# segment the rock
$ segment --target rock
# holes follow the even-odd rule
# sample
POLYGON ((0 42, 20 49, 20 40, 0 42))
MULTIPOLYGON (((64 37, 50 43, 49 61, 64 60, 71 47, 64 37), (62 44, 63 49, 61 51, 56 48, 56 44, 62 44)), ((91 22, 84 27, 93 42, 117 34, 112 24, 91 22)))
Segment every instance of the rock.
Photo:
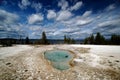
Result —
POLYGON ((111 57, 115 57, 113 56, 108 56, 111 57))
POLYGON ((115 62, 120 62, 119 60, 115 60, 115 62))
POLYGON ((9 63, 6 63, 6 65, 10 65, 12 63, 7 62, 9 63))
POLYGON ((25 70, 26 73, 28 70, 25 70))

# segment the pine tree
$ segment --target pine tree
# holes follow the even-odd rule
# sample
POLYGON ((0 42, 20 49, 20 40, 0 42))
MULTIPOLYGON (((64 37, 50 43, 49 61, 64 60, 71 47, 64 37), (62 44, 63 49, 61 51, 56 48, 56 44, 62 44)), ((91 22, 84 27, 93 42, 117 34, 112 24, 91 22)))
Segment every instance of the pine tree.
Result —
POLYGON ((71 38, 69 36, 68 38, 68 44, 72 43, 71 42, 71 38))
POLYGON ((85 38, 84 43, 84 44, 88 44, 89 42, 89 38, 85 38))
POLYGON ((101 36, 99 32, 96 34, 95 40, 95 44, 100 44, 100 38, 101 36))
POLYGON ((71 44, 75 44, 75 40, 72 38, 71 40, 71 44))
POLYGON ((101 36, 101 44, 106 44, 106 41, 104 36, 102 34, 101 36))
POLYGON ((67 43, 67 38, 65 34, 64 37, 64 43, 67 43))
POLYGON ((110 43, 116 45, 120 45, 120 35, 113 34, 111 37, 110 43))
POLYGON ((89 39, 90 40, 90 44, 94 44, 94 38, 93 34, 92 34, 89 39))
POLYGON ((95 38, 95 44, 101 44, 99 45, 104 44, 105 44, 105 40, 104 36, 103 36, 98 32, 95 38))
POLYGON ((74 44, 75 42, 75 40, 70 38, 71 37, 66 37, 66 35, 64 35, 64 43, 70 44, 74 44))
POLYGON ((48 44, 47 37, 46 38, 46 33, 44 32, 42 32, 42 36, 41 43, 44 44, 48 44))
POLYGON ((26 39, 25 43, 28 44, 29 44, 29 38, 27 36, 26 39))

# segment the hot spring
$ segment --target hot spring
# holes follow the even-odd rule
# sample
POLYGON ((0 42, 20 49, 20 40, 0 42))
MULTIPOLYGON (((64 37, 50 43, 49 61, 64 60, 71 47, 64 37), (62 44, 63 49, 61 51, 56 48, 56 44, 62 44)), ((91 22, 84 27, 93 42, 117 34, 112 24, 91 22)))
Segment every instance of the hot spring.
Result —
POLYGON ((74 55, 68 51, 62 50, 52 50, 50 51, 46 51, 44 54, 45 58, 49 60, 52 64, 53 67, 60 70, 65 70, 70 68, 71 66, 70 65, 70 61, 73 59, 74 55))

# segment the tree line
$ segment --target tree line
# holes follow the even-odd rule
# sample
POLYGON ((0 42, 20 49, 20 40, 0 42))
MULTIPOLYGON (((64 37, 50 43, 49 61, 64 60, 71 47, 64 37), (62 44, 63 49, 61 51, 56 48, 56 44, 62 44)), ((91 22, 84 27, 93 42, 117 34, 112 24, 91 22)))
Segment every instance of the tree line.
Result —
POLYGON ((67 37, 65 34, 64 36, 64 43, 67 44, 75 44, 75 40, 73 38, 67 37))
MULTIPOLYGON (((110 39, 105 39, 105 37, 98 32, 96 35, 91 34, 90 36, 84 39, 83 44, 88 44, 103 45, 120 45, 120 35, 112 34, 110 39)), ((0 44, 4 46, 12 46, 12 44, 32 44, 30 41, 29 37, 26 37, 25 41, 23 41, 23 39, 18 40, 18 42, 14 39, 10 38, 12 39, 8 38, 3 40, 0 39, 0 44)), ((40 38, 37 42, 36 40, 34 44, 44 44, 45 45, 50 44, 49 40, 48 40, 45 32, 42 32, 42 35, 41 40, 40 38)), ((62 43, 67 44, 75 44, 76 43, 74 39, 69 37, 65 35, 64 36, 64 42, 62 43)))
MULTIPOLYGON (((27 37, 24 39, 19 38, 21 39, 14 39, 10 38, 0 39, 0 43, 3 47, 12 46, 14 44, 32 44, 30 41, 29 37, 27 37)), ((42 38, 37 41, 36 40, 34 44, 45 44, 43 45, 48 44, 49 44, 49 43, 46 36, 45 32, 42 32, 42 38)))
POLYGON ((103 45, 120 45, 120 35, 112 34, 110 39, 105 39, 105 37, 98 32, 95 37, 93 34, 86 38, 85 37, 84 44, 90 44, 103 45))

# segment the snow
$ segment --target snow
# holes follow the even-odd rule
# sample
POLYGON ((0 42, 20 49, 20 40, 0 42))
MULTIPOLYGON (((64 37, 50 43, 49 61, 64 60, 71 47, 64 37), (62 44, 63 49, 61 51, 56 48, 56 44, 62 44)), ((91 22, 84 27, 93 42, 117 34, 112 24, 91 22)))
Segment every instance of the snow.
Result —
POLYGON ((95 67, 99 65, 101 64, 99 64, 100 58, 100 57, 94 54, 91 54, 92 60, 90 63, 90 66, 91 64, 94 68, 95 67))
POLYGON ((93 67, 98 67, 107 68, 108 64, 107 66, 108 63, 105 62, 106 60, 109 61, 109 58, 111 60, 110 56, 114 56, 112 57, 117 60, 118 59, 120 59, 120 46, 116 46, 104 45, 71 45, 72 47, 77 48, 90 48, 90 51, 88 53, 90 54, 77 54, 80 58, 81 59, 77 58, 73 60, 78 63, 83 62, 84 62, 89 65, 93 67), (107 63, 103 65, 104 64, 100 64, 102 63, 100 62, 107 63))
POLYGON ((6 57, 14 55, 19 53, 19 52, 32 49, 34 47, 27 45, 15 45, 17 46, 5 47, 1 47, 0 50, 0 57, 6 57))
POLYGON ((83 62, 83 60, 81 59, 76 59, 76 58, 72 61, 79 62, 83 62))
POLYGON ((105 56, 113 56, 119 59, 120 59, 120 46, 104 45, 72 45, 70 46, 77 47, 90 48, 90 53, 97 54, 105 56))
MULTIPOLYGON (((102 60, 100 56, 107 57, 112 56, 117 59, 120 59, 120 46, 103 45, 102 45, 72 45, 68 46, 71 47, 71 50, 75 48, 90 48, 90 50, 91 51, 87 52, 91 54, 76 54, 76 55, 82 58, 76 58, 75 57, 74 62, 79 62, 77 63, 84 62, 94 67, 99 66, 100 66, 100 63, 98 63, 102 60)), ((14 45, 16 46, 8 47, 1 47, 0 50, 0 58, 4 58, 9 56, 13 56, 14 55, 22 52, 23 51, 27 51, 32 49, 35 47, 28 45, 14 45)), ((30 67, 33 65, 33 56, 32 58, 30 57, 29 57, 25 59, 26 63, 30 63, 28 65, 31 70, 34 68, 30 67)), ((67 49, 69 47, 63 46, 62 45, 62 49, 63 47, 67 49)), ((77 53, 75 50, 74 51, 77 53)))
POLYGON ((34 68, 32 66, 34 65, 34 61, 33 57, 30 56, 30 57, 25 58, 25 61, 27 65, 28 69, 32 71, 34 68))
POLYGON ((114 80, 119 78, 119 74, 117 72, 120 72, 120 46, 102 45, 39 45, 35 46, 25 45, 14 45, 16 46, 8 47, 0 47, 0 65, 1 66, 0 70, 2 75, 4 74, 5 75, 0 77, 3 80, 4 76, 6 77, 9 78, 14 77, 3 73, 5 72, 10 73, 17 75, 17 78, 16 79, 27 78, 24 80, 34 80, 32 79, 40 80, 44 79, 55 80, 77 80, 75 79, 88 80, 92 79, 99 80, 103 79, 106 80, 114 80), (72 60, 74 61, 73 63, 74 67, 72 67, 69 69, 64 71, 60 71, 55 69, 51 67, 51 65, 44 57, 43 51, 44 52, 48 50, 52 50, 54 49, 60 49, 69 50, 76 54, 75 59, 72 60), (9 67, 9 66, 5 64, 7 63, 10 62, 12 66, 9 67), (15 68, 16 72, 17 73, 13 73, 12 70, 12 69, 14 70, 15 68), (107 72, 105 71, 109 69, 111 74, 107 74, 110 72, 107 72), (111 72, 111 70, 115 71, 115 72, 111 72), (114 56, 115 57, 110 57, 110 56, 114 56), (11 70, 7 69, 10 68, 11 70), (1 59, 1 58, 5 58, 3 59, 1 59), (117 57, 118 59, 115 58, 117 57), (114 74, 113 76, 111 75, 114 74), (116 61, 117 59, 117 63, 116 61), (25 71, 26 70, 28 71, 25 71))

